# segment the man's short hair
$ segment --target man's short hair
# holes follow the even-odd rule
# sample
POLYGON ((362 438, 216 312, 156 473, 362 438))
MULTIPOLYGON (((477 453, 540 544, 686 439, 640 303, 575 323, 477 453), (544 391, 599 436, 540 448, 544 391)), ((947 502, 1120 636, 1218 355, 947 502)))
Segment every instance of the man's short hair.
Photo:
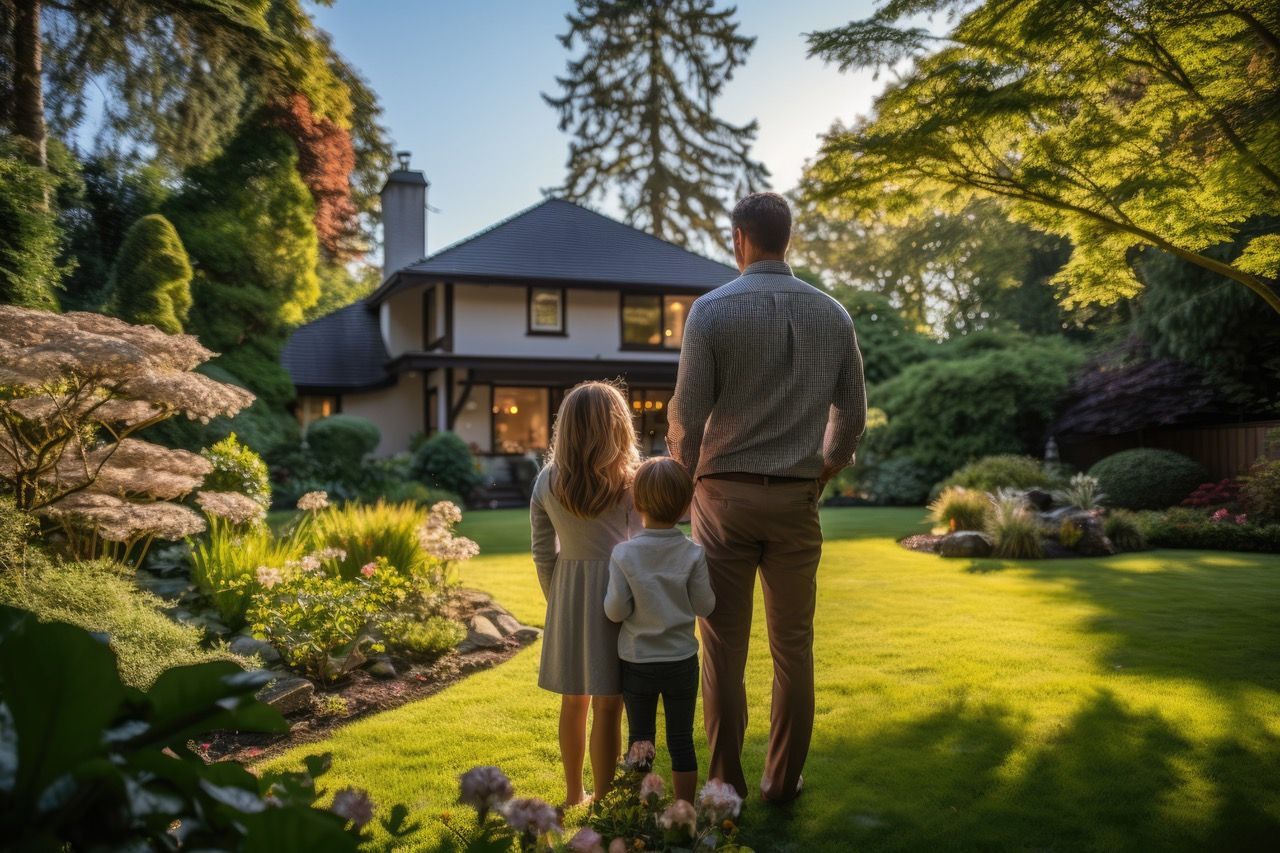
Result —
POLYGON ((790 237, 792 217, 788 203, 783 196, 772 192, 761 192, 748 195, 736 203, 731 215, 732 228, 742 230, 753 245, 763 252, 781 255, 786 251, 790 237))
POLYGON ((633 498, 636 508, 661 524, 674 524, 680 521, 691 502, 693 491, 693 483, 688 471, 671 457, 655 457, 647 460, 638 467, 633 482, 633 498))

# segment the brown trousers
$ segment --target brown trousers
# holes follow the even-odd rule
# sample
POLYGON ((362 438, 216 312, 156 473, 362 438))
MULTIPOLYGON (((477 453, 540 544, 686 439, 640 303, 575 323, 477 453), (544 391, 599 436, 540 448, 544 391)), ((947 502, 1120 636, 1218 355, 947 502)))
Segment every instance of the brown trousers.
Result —
POLYGON ((704 478, 697 481, 692 507, 693 538, 704 547, 716 603, 712 616, 700 620, 703 658, 704 717, 711 755, 708 778, 720 778, 745 796, 747 791, 741 758, 748 717, 745 680, 757 568, 762 582, 769 641, 774 667, 770 734, 761 791, 768 799, 785 800, 793 796, 809 749, 814 716, 813 622, 816 598, 816 574, 823 542, 817 510, 818 483, 759 484, 704 478))

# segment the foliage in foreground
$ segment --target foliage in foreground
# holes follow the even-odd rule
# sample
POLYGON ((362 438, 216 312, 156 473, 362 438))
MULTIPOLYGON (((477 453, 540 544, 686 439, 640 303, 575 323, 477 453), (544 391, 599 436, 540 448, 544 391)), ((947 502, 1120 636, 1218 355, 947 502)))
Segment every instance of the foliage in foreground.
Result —
POLYGON ((737 844, 737 821, 743 801, 731 787, 717 780, 709 780, 698 795, 696 804, 667 798, 662 777, 649 771, 654 752, 652 742, 635 743, 615 778, 613 789, 607 798, 593 807, 590 824, 566 839, 561 812, 538 798, 515 798, 512 783, 497 766, 477 766, 461 776, 459 802, 475 809, 477 818, 475 825, 463 825, 448 814, 442 818, 446 828, 464 849, 474 851, 604 853, 607 842, 609 853, 640 850, 665 851, 713 850, 734 853, 751 853, 750 848, 737 844))
MULTIPOLYGON (((373 804, 361 790, 339 790, 329 810, 317 808, 316 778, 328 769, 328 757, 308 759, 306 772, 254 775, 234 761, 207 763, 190 746, 204 735, 223 729, 276 733, 288 727, 278 712, 256 700, 253 694, 271 677, 265 672, 246 672, 230 662, 213 662, 168 669, 145 694, 121 683, 109 648, 80 628, 61 623, 41 623, 31 613, 0 606, 0 765, 8 770, 0 779, 0 835, 16 849, 226 849, 355 851, 373 814, 373 804)), ((398 807, 384 825, 393 835, 400 833, 405 811, 398 807)))

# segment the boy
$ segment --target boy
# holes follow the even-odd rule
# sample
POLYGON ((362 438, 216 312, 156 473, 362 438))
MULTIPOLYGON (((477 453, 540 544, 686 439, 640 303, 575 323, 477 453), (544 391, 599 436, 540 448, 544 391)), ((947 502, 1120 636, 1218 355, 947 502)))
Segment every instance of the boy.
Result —
POLYGON ((656 739, 657 699, 663 700, 675 797, 692 803, 697 785, 697 763, 692 734, 699 679, 698 645, 694 630, 697 617, 710 615, 715 603, 702 548, 688 539, 675 525, 689 510, 694 483, 683 466, 668 457, 647 459, 637 470, 632 487, 633 502, 642 519, 644 531, 613 549, 604 607, 608 618, 621 624, 617 650, 621 659, 623 696, 630 727, 629 744, 656 739))

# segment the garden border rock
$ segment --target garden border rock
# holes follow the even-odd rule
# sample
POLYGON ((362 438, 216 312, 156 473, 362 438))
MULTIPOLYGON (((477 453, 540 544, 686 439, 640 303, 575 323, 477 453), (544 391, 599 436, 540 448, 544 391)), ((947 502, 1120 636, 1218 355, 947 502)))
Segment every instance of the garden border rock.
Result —
POLYGON ((471 628, 467 639, 455 649, 430 664, 416 664, 404 658, 384 654, 373 658, 373 664, 386 664, 375 674, 368 668, 356 670, 344 683, 325 689, 291 672, 281 672, 279 678, 260 692, 258 697, 280 709, 290 724, 289 732, 277 734, 222 732, 196 747, 207 760, 232 759, 249 763, 260 762, 299 745, 321 741, 342 725, 434 695, 472 674, 504 663, 541 636, 540 629, 523 625, 486 593, 462 588, 451 597, 452 616, 471 628), (332 696, 339 696, 347 706, 346 713, 321 714, 317 700, 332 696), (485 634, 486 645, 467 645, 472 636, 478 634, 477 623, 485 634))

